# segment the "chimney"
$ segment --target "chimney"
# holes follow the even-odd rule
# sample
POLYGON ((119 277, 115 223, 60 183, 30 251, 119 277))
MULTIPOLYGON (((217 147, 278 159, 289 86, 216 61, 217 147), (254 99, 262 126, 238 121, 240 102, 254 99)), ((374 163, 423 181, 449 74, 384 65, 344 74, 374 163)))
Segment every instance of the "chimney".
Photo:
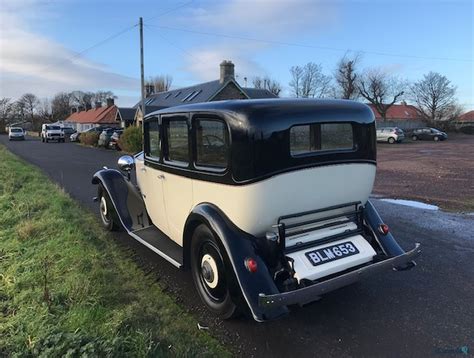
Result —
POLYGON ((79 107, 78 105, 77 111, 79 112, 84 111, 84 106, 80 105, 79 107))
POLYGON ((114 105, 114 99, 112 98, 107 98, 107 107, 110 107, 114 105))
POLYGON ((102 102, 98 101, 95 102, 95 107, 96 109, 102 107, 102 102))
POLYGON ((407 102, 404 100, 400 102, 402 103, 401 104, 405 106, 407 106, 407 102))
POLYGON ((75 107, 71 107, 71 114, 72 114, 77 112, 77 108, 75 107))
POLYGON ((220 67, 220 83, 222 84, 232 79, 233 80, 235 79, 234 74, 234 64, 229 60, 225 60, 221 62, 220 67))
POLYGON ((91 103, 87 103, 85 106, 86 111, 92 109, 92 107, 91 103))
POLYGON ((152 84, 148 84, 146 85, 145 86, 145 96, 146 98, 155 93, 155 86, 152 84))

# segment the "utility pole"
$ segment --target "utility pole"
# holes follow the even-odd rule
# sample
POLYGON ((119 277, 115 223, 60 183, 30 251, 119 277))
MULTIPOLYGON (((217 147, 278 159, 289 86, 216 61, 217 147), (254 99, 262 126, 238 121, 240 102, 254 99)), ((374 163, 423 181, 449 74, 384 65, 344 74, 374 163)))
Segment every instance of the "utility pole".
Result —
POLYGON ((141 77, 141 95, 142 119, 142 125, 146 113, 145 104, 145 91, 144 70, 144 59, 143 38, 143 19, 141 16, 139 19, 140 42, 140 55, 141 77))

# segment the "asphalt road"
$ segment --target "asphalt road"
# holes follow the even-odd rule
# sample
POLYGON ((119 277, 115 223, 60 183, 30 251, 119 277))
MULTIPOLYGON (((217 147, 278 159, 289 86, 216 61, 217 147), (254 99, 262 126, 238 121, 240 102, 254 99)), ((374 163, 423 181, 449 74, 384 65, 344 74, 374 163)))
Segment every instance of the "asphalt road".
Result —
MULTIPOLYGON (((194 315, 201 325, 209 327, 209 331, 234 350, 236 355, 266 357, 296 356, 301 357, 390 357, 463 356, 458 347, 468 347, 469 355, 474 355, 474 239, 472 234, 474 216, 450 214, 442 212, 417 209, 374 200, 379 212, 403 247, 409 250, 417 241, 422 244, 423 252, 415 269, 407 272, 390 272, 328 294, 320 301, 294 310, 290 316, 273 322, 259 323, 244 318, 223 322, 210 315, 197 298, 189 273, 180 271, 123 233, 114 234, 114 239, 118 240, 146 273, 153 276, 165 290, 170 292, 185 309, 194 315)), ((8 142, 7 137, 2 135, 0 141, 16 154, 39 167, 54 181, 84 206, 97 212, 96 204, 90 199, 97 193, 90 181, 92 174, 103 166, 114 167, 120 153, 102 149, 87 148, 71 143, 42 143, 36 139, 29 138, 24 142, 8 142)))

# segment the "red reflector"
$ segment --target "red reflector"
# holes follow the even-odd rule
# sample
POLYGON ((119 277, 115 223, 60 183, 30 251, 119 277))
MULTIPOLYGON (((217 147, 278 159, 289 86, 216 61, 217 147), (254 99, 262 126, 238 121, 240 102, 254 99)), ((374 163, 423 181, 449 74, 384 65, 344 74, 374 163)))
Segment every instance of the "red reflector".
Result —
POLYGON ((379 231, 383 234, 385 235, 389 233, 389 229, 388 225, 384 224, 381 224, 379 227, 379 231))
POLYGON ((244 262, 245 266, 249 272, 254 273, 257 271, 257 261, 252 258, 246 258, 244 262))

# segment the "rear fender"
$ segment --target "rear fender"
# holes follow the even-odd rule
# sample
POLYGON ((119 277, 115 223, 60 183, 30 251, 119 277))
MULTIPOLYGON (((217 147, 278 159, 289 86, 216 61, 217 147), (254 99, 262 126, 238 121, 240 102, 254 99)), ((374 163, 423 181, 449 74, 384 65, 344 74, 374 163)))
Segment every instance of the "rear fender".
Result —
POLYGON ((120 171, 113 169, 102 169, 94 174, 92 180, 92 184, 101 184, 102 186, 107 192, 119 218, 124 228, 129 232, 149 226, 151 223, 146 210, 145 204, 137 187, 130 182, 120 171))
POLYGON ((213 205, 208 203, 202 203, 194 208, 188 218, 185 227, 185 246, 190 247, 189 242, 192 235, 190 228, 195 228, 197 223, 204 223, 211 229, 219 240, 222 249, 226 252, 243 295, 255 320, 260 321, 276 318, 288 313, 288 308, 284 306, 270 309, 264 309, 259 306, 259 294, 263 292, 268 293, 278 294, 279 292, 263 259, 258 253, 255 237, 241 230, 228 219, 223 212, 213 205), (245 266, 245 259, 251 257, 257 261, 257 272, 252 273, 247 270, 245 266))

